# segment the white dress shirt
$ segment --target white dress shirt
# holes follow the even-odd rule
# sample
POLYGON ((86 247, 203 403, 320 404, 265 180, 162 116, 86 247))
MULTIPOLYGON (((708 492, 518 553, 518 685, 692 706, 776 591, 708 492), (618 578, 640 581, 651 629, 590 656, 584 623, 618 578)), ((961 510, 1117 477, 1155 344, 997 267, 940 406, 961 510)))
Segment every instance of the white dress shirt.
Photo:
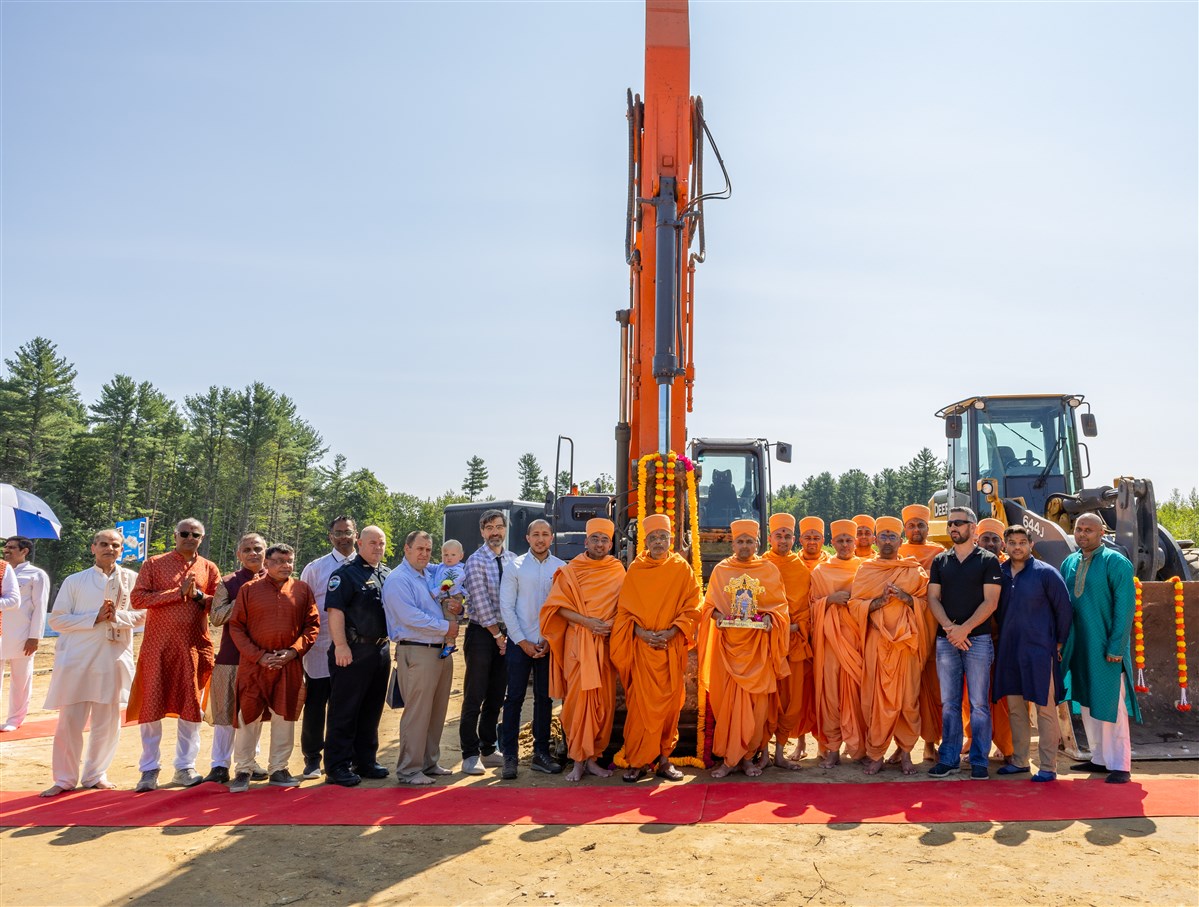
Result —
POLYGON ((60 634, 56 641, 55 661, 44 708, 53 709, 80 702, 127 703, 134 672, 132 629, 144 622, 147 611, 132 609, 129 596, 138 575, 125 568, 116 567, 110 576, 94 566, 66 578, 61 585, 49 618, 50 627, 60 634), (116 602, 115 620, 96 624, 95 619, 106 598, 116 602))
POLYGON ((0 610, 7 612, 20 606, 21 598, 16 576, 13 568, 5 562, 2 566, 2 576, 0 576, 0 610))
POLYGON ((542 640, 540 629, 540 611, 551 589, 554 573, 566 564, 560 558, 548 553, 544 561, 538 561, 531 551, 515 558, 514 562, 506 568, 500 586, 500 607, 503 621, 511 641, 517 644, 526 640, 535 645, 542 640))
POLYGON ((325 601, 329 580, 334 571, 344 564, 353 554, 345 556, 334 550, 329 553, 304 566, 300 579, 311 588, 315 598, 320 618, 320 625, 317 639, 310 649, 303 657, 303 669, 310 678, 327 678, 331 675, 328 663, 328 652, 332 643, 325 611, 325 601))
POLYGON ((43 639, 50 588, 49 578, 45 571, 28 562, 24 562, 14 567, 10 564, 6 573, 11 572, 18 587, 21 602, 17 608, 6 610, 3 616, 3 626, 0 632, 0 658, 5 660, 24 656, 24 645, 27 639, 43 639))

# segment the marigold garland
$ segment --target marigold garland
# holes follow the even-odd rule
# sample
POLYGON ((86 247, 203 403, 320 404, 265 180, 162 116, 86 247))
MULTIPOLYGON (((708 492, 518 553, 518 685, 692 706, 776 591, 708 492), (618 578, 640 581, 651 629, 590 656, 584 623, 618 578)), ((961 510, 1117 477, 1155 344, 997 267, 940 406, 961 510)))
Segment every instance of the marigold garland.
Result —
POLYGON ((1178 576, 1171 578, 1174 590, 1176 650, 1176 655, 1178 670, 1178 681, 1180 689, 1180 698, 1175 704, 1177 710, 1187 712, 1191 710, 1191 706, 1188 701, 1186 689, 1188 680, 1186 660, 1186 653, 1184 607, 1184 585, 1178 576))
POLYGON ((1143 626, 1143 587, 1140 579, 1134 577, 1135 597, 1134 626, 1134 657, 1137 670, 1136 682, 1134 686, 1135 691, 1139 693, 1148 692, 1148 687, 1144 677, 1145 657, 1143 626))

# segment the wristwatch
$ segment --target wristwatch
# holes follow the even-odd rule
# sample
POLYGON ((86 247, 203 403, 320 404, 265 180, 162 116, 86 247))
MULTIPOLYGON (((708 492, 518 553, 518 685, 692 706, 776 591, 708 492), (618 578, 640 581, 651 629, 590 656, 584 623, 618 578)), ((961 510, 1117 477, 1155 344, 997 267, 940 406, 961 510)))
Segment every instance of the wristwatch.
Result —
POLYGON ((197 588, 193 593, 193 601, 197 603, 201 602, 204 598, 204 594, 197 588))

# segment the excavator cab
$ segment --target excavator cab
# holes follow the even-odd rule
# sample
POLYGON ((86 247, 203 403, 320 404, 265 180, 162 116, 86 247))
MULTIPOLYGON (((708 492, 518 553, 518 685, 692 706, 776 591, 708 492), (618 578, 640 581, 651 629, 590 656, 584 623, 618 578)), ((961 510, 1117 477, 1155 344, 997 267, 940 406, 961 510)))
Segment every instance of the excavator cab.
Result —
POLYGON ((1110 485, 1084 486, 1090 472, 1088 448, 1077 436, 1096 437, 1097 424, 1082 394, 1066 395, 976 396, 946 406, 935 415, 944 420, 948 443, 946 488, 937 492, 929 503, 934 517, 929 536, 948 544, 945 520, 950 508, 966 506, 981 516, 993 516, 1008 525, 1022 525, 1028 530, 1037 557, 1058 567, 1075 548, 1072 532, 1074 522, 1083 512, 1100 514, 1108 528, 1107 543, 1127 555, 1143 582, 1175 577, 1191 578, 1185 550, 1193 543, 1174 540, 1167 530, 1159 525, 1152 481, 1120 476, 1110 485))
MULTIPOLYGON (((730 527, 734 520, 753 519, 762 526, 760 537, 764 545, 767 535, 766 524, 770 511, 771 482, 769 444, 765 439, 737 439, 699 438, 690 441, 691 457, 696 466, 699 529, 704 578, 705 582, 715 565, 732 554, 730 527)), ((779 442, 776 453, 781 460, 788 462, 790 458, 790 446, 779 442)))

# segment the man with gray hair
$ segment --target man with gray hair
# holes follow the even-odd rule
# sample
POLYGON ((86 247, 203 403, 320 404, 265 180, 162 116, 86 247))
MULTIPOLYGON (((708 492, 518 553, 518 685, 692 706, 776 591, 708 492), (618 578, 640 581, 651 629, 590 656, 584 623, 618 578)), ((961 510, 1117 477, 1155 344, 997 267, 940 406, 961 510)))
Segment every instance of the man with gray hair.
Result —
POLYGON ((1068 670, 1065 680, 1067 698, 1078 704, 1092 755, 1089 760, 1071 766, 1071 770, 1107 774, 1106 783, 1126 783, 1130 780, 1131 760, 1129 714, 1138 722, 1142 721, 1134 690, 1130 642, 1135 606, 1134 572, 1131 562, 1115 549, 1102 545, 1106 527, 1099 515, 1084 512, 1074 523, 1074 539, 1079 548, 1064 560, 1061 572, 1073 605, 1073 623, 1061 657, 1068 670))
POLYGON ((122 705, 127 701, 134 670, 132 630, 143 622, 147 612, 131 608, 131 594, 138 575, 116 564, 123 547, 122 534, 113 528, 96 532, 91 542, 94 565, 64 579, 48 621, 57 634, 55 660, 44 708, 60 710, 50 759, 54 785, 41 793, 41 797, 53 797, 76 788, 115 789, 106 774, 118 748, 122 705), (86 755, 83 746, 84 729, 90 724, 86 755))
POLYGON ((463 583, 466 593, 466 627, 463 644, 465 672, 459 730, 464 774, 482 775, 485 767, 497 767, 503 765, 503 757, 497 750, 497 726, 504 700, 507 678, 505 658, 507 639, 501 620, 500 589, 505 570, 512 568, 515 556, 505 549, 507 523, 503 512, 490 508, 482 513, 479 523, 484 544, 467 559, 463 583))
POLYGON ((143 748, 139 766, 141 776, 135 791, 155 790, 158 785, 163 717, 177 715, 177 736, 174 783, 190 788, 204 780, 194 769, 200 746, 201 696, 211 676, 214 661, 213 646, 208 632, 207 617, 220 577, 218 566, 197 553, 205 531, 201 521, 189 517, 176 524, 174 550, 146 559, 131 595, 133 608, 147 612, 145 631, 127 709, 127 717, 140 725, 143 748))

